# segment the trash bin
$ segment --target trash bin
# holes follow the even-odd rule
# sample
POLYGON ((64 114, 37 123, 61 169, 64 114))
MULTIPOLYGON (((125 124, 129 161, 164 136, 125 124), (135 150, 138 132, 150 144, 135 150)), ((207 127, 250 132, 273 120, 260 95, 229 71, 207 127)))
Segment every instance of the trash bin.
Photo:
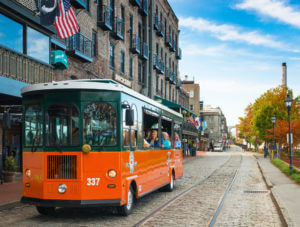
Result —
POLYGON ((196 156, 196 148, 192 148, 192 156, 196 156))

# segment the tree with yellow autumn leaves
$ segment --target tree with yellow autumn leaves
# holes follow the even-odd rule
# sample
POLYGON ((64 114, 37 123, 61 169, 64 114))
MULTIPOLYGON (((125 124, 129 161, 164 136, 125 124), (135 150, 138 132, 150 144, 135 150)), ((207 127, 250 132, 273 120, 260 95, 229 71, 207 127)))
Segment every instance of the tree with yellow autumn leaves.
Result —
MULTIPOLYGON (((262 95, 252 104, 248 105, 245 111, 245 116, 240 118, 239 130, 241 137, 247 141, 247 142, 256 146, 259 141, 271 142, 273 138, 273 126, 271 120, 272 116, 275 116, 276 118, 275 130, 276 140, 279 145, 286 145, 286 135, 288 132, 288 114, 287 109, 284 102, 286 98, 288 92, 293 99, 293 92, 284 86, 279 86, 279 87, 271 89, 267 91, 262 95)), ((294 145, 300 144, 300 97, 294 98, 291 110, 291 130, 293 134, 294 145)))

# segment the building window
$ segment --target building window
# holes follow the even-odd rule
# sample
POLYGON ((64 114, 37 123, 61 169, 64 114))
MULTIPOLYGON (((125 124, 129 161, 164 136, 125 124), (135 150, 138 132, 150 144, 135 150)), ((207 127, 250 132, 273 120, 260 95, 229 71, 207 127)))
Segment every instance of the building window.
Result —
POLYGON ((129 78, 132 79, 133 79, 133 60, 132 56, 130 56, 129 63, 129 78))
POLYGON ((50 52, 49 37, 28 26, 27 29, 27 55, 34 58, 44 62, 47 63, 49 63, 50 52))
POLYGON ((171 83, 169 86, 169 99, 171 102, 171 83))
MULTIPOLYGON (((133 39, 132 41, 133 37, 133 15, 130 14, 129 25, 129 35, 130 41, 129 44, 131 49, 133 45, 132 46, 133 42, 132 44, 133 39)), ((125 21, 124 22, 125 24, 125 21)))
POLYGON ((113 69, 114 69, 115 64, 114 63, 114 46, 111 42, 110 44, 110 68, 113 69))
POLYGON ((125 66, 125 55, 124 51, 121 51, 120 56, 121 67, 120 65, 121 68, 120 71, 122 75, 124 74, 125 66))
POLYGON ((194 96, 194 91, 192 90, 190 90, 190 91, 189 95, 190 93, 190 98, 193 98, 194 96))
POLYGON ((159 84, 159 76, 157 74, 156 79, 156 93, 158 93, 158 89, 159 85, 158 82, 159 84))
POLYGON ((193 105, 190 105, 190 110, 193 111, 194 107, 193 109, 193 105))
POLYGON ((0 44, 18 52, 23 53, 23 25, 20 24, 12 20, 5 16, 0 13, 0 44))
POLYGON ((90 0, 86 0, 86 11, 89 12, 90 12, 90 0))
POLYGON ((163 89, 163 79, 161 79, 161 97, 163 97, 163 92, 164 94, 163 89))
POLYGON ((125 39, 124 35, 125 27, 125 13, 124 6, 121 6, 121 13, 122 23, 123 21, 122 26, 122 30, 121 28, 122 32, 122 35, 125 39))
POLYGON ((96 31, 92 31, 92 51, 93 57, 96 57, 97 55, 97 33, 96 31))
POLYGON ((138 83, 142 83, 142 66, 140 62, 138 62, 138 83))

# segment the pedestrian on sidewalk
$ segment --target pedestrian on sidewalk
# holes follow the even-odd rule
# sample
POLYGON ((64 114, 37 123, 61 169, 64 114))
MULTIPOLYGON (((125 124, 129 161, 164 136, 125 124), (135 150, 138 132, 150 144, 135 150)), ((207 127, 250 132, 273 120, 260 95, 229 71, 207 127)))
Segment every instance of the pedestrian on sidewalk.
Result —
POLYGON ((268 155, 268 149, 266 145, 264 147, 264 157, 265 159, 268 155))

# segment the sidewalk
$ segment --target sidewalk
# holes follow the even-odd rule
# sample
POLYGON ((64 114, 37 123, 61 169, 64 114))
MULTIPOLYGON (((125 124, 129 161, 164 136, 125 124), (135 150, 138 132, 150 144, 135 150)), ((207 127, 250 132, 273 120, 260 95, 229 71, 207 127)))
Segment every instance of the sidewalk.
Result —
POLYGON ((8 206, 13 203, 18 202, 20 201, 22 194, 22 179, 16 179, 15 182, 10 183, 6 183, 0 184, 0 209, 4 207, 8 206))
POLYGON ((268 186, 272 192, 274 197, 277 202, 286 221, 289 226, 300 226, 300 214, 299 216, 300 208, 300 186, 295 183, 271 163, 269 159, 266 159, 259 155, 256 155, 259 165, 261 169, 266 180, 268 186))

